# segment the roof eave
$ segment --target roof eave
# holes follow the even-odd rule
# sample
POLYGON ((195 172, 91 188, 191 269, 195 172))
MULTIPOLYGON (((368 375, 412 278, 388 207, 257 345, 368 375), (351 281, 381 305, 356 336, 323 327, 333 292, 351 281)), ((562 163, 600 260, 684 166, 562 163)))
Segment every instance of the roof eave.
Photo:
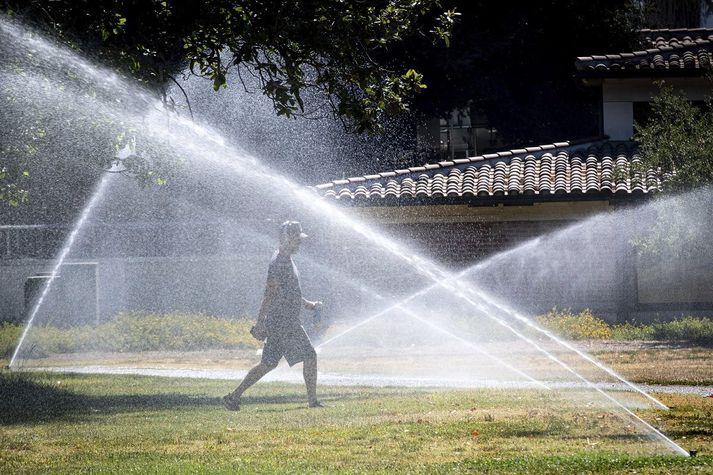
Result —
POLYGON ((650 78, 654 79, 668 77, 703 77, 708 74, 711 69, 699 69, 663 69, 633 70, 577 70, 574 75, 576 79, 584 80, 618 78, 650 78))
POLYGON ((330 199, 330 202, 341 206, 361 208, 416 206, 464 205, 472 207, 483 207, 503 205, 508 206, 527 206, 539 203, 602 201, 607 201, 613 204, 637 201, 649 199, 654 196, 654 192, 617 193, 611 192, 590 192, 586 193, 551 193, 543 194, 493 195, 482 196, 472 195, 468 196, 422 197, 397 197, 386 198, 378 197, 330 199))

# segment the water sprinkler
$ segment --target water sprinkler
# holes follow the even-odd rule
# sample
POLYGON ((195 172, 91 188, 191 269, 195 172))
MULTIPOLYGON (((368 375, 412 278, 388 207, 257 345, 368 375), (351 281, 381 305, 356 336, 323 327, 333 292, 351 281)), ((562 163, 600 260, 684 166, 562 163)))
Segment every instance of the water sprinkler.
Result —
POLYGON ((692 457, 696 457, 697 455, 697 450, 690 450, 689 452, 689 456, 692 457))

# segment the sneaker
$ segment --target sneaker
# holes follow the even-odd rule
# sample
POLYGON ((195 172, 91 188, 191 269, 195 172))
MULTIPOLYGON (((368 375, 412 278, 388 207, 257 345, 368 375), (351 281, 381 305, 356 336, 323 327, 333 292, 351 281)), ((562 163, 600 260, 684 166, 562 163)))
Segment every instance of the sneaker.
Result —
POLYGON ((225 408, 232 411, 236 411, 240 410, 240 397, 235 397, 232 393, 224 396, 223 395, 222 402, 225 408))

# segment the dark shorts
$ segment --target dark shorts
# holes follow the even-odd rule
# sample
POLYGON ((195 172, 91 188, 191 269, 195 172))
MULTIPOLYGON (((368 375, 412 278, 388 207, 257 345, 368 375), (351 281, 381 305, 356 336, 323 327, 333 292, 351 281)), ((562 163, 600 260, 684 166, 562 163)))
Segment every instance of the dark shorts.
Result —
POLYGON ((307 356, 315 351, 309 337, 301 326, 296 326, 288 328, 283 328, 278 331, 271 331, 263 348, 262 357, 262 363, 271 366, 277 365, 282 357, 284 356, 290 366, 300 362, 304 361, 307 356))

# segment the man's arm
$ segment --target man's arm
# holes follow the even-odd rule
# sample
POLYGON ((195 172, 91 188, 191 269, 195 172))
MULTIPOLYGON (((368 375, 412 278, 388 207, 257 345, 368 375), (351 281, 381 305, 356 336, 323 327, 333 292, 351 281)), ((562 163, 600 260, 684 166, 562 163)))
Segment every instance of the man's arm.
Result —
POLYGON ((271 305, 275 295, 278 285, 277 281, 273 279, 269 279, 267 282, 264 294, 258 315, 258 323, 264 323, 267 316, 267 312, 271 305))

